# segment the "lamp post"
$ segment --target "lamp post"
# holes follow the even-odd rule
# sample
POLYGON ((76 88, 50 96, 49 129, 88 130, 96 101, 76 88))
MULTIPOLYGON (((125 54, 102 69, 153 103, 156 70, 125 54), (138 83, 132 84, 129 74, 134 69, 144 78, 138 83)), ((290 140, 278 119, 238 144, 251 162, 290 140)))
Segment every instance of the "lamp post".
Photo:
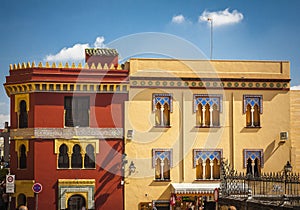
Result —
POLYGON ((289 161, 287 161, 286 165, 284 167, 284 175, 285 189, 285 196, 287 193, 287 186, 286 188, 287 183, 287 179, 288 173, 290 173, 292 171, 292 167, 289 161))
POLYGON ((289 174, 292 170, 292 167, 289 161, 287 161, 286 165, 285 165, 283 170, 284 174, 284 188, 283 203, 281 206, 289 205, 289 199, 287 195, 287 182, 288 172, 289 174))
POLYGON ((136 168, 133 162, 132 160, 129 166, 129 173, 130 175, 135 172, 136 168))
POLYGON ((213 19, 211 18, 209 18, 206 20, 210 22, 210 33, 211 31, 210 36, 210 60, 212 60, 213 48, 213 19))

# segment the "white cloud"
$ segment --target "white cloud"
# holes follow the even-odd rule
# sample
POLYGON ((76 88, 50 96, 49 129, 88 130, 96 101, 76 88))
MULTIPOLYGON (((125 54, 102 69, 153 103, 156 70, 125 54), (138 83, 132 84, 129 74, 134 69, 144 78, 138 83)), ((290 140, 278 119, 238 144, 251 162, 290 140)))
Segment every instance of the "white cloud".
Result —
POLYGON ((184 22, 185 22, 185 18, 181 13, 180 15, 174 16, 173 15, 172 22, 173 23, 180 24, 184 22))
POLYGON ((293 86, 289 89, 294 90, 300 90, 300 85, 296 85, 298 86, 293 86))
POLYGON ((226 9, 222 11, 220 11, 210 12, 205 10, 199 17, 199 22, 208 22, 208 18, 212 19, 213 20, 213 24, 214 26, 218 26, 234 24, 238 23, 242 21, 244 17, 242 13, 238 12, 237 10, 233 10, 231 13, 229 10, 229 8, 226 9))
POLYGON ((105 42, 105 40, 103 36, 99 37, 97 37, 95 42, 94 45, 95 48, 105 48, 104 40, 105 42))
MULTIPOLYGON (((57 54, 53 54, 47 55, 44 59, 44 61, 51 62, 66 62, 70 61, 74 62, 83 61, 85 57, 85 51, 83 51, 87 48, 91 48, 91 47, 88 43, 84 44, 82 44, 78 43, 69 48, 65 47, 62 49, 57 54)), ((105 47, 104 40, 105 40, 103 36, 99 36, 101 37, 97 37, 94 43, 93 47, 98 48, 103 48, 105 47)))

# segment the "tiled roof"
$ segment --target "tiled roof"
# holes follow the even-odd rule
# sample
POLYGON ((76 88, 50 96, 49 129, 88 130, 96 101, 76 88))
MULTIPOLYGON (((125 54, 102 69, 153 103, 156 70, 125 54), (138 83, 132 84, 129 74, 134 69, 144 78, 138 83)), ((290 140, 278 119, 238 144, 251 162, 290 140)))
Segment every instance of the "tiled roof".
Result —
POLYGON ((85 49, 85 53, 90 56, 96 56, 94 55, 99 56, 118 56, 118 53, 116 49, 102 48, 87 48, 89 49, 85 49))

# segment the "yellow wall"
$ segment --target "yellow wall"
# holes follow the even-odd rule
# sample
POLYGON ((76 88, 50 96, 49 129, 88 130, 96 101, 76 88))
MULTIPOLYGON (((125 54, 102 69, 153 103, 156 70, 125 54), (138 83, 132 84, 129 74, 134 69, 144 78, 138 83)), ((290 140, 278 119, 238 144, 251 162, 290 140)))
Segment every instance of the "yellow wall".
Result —
MULTIPOLYGON (((172 88, 150 88, 132 85, 129 91, 129 99, 125 106, 125 131, 134 130, 133 140, 126 140, 124 149, 130 164, 132 160, 136 167, 136 171, 130 175, 127 167, 125 173, 125 209, 137 209, 140 202, 151 202, 155 200, 170 200, 171 183, 194 183, 196 178, 196 172, 193 166, 193 149, 222 149, 224 158, 238 171, 245 172, 246 170, 243 166, 243 149, 263 149, 265 165, 261 172, 274 172, 281 171, 284 165, 290 158, 291 140, 281 143, 279 137, 281 131, 290 132, 290 98, 288 89, 271 89, 267 90, 259 89, 242 89, 236 88, 222 89, 184 88, 180 87, 172 88), (196 128, 196 115, 193 111, 193 94, 223 94, 223 111, 220 116, 220 128, 196 128), (173 111, 171 115, 171 128, 155 128, 155 114, 152 110, 152 93, 171 93, 173 97, 173 111), (173 166, 171 170, 171 182, 156 182, 152 165, 152 149, 173 149, 173 166), (246 128, 246 119, 243 113, 243 98, 244 94, 263 95, 263 113, 260 118, 261 128, 246 128)), ((289 75, 289 64, 285 62, 243 62, 239 63, 217 62, 213 66, 218 66, 220 74, 225 78, 234 78, 237 74, 265 79, 267 74, 272 78, 288 79, 289 75), (222 68, 232 70, 232 72, 222 72, 222 68), (264 75, 258 72, 267 69, 264 75), (241 67, 240 73, 235 72, 241 67), (255 65, 259 66, 255 70, 255 65)), ((180 75, 188 75, 197 80, 198 75, 193 74, 193 70, 184 69, 178 61, 174 62, 161 60, 157 63, 154 59, 132 59, 130 63, 131 76, 134 77, 131 81, 139 78, 148 81, 155 77, 167 77, 172 80, 178 79, 180 75), (177 63, 181 68, 179 73, 175 73, 177 63), (172 69, 172 74, 167 70, 172 69), (182 70, 187 70, 187 74, 182 70), (158 70, 162 67, 162 71, 158 70)))
POLYGON ((292 90, 291 93, 291 130, 290 137, 292 144, 292 162, 293 170, 299 172, 300 170, 300 128, 300 91, 298 90, 292 90))

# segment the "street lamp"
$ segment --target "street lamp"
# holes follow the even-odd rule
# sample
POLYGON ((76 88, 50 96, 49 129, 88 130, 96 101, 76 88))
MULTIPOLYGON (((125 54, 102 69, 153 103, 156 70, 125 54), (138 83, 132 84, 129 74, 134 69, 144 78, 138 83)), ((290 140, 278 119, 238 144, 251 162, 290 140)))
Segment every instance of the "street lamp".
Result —
POLYGON ((130 175, 135 172, 136 168, 133 162, 132 160, 129 166, 129 173, 130 175))
POLYGON ((288 160, 285 166, 284 165, 284 170, 285 174, 286 174, 292 171, 292 167, 289 161, 288 160))
POLYGON ((288 172, 289 174, 292 170, 292 167, 289 161, 287 161, 286 165, 284 167, 284 177, 285 191, 285 197, 287 193, 287 180, 288 172))
POLYGON ((212 18, 209 18, 206 20, 210 22, 211 35, 210 33, 210 60, 212 60, 213 46, 213 19, 212 18))

